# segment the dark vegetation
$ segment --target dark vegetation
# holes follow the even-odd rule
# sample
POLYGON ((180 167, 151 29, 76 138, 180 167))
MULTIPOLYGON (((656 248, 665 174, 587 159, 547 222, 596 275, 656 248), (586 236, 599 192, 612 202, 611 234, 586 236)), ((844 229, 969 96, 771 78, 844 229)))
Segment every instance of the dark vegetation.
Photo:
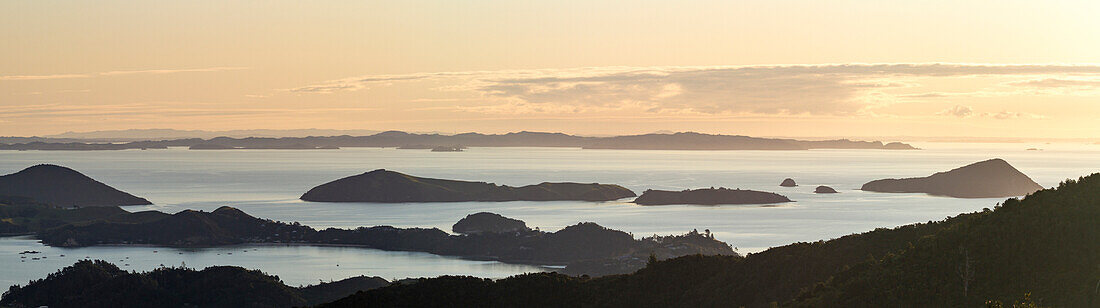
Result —
POLYGON ((388 131, 368 136, 346 136, 263 138, 256 137, 240 138, 219 137, 208 139, 195 138, 154 141, 138 141, 126 143, 86 143, 63 140, 56 142, 45 142, 34 139, 26 139, 34 142, 0 144, 0 150, 111 150, 134 149, 160 149, 183 146, 206 150, 251 149, 282 149, 356 147, 418 147, 429 148, 459 145, 478 147, 573 147, 599 149, 707 150, 799 150, 829 148, 860 149, 916 149, 909 145, 896 142, 884 144, 880 142, 854 141, 845 139, 821 141, 808 141, 694 133, 654 134, 608 137, 583 137, 559 133, 523 132, 496 134, 465 133, 454 135, 426 134, 413 134, 397 131, 388 131))
POLYGON ((945 172, 939 172, 927 177, 896 179, 885 179, 872 181, 863 185, 861 189, 867 191, 899 193, 923 193, 962 198, 985 198, 1023 196, 1044 188, 1002 159, 991 159, 984 161, 978 162, 945 172))
POLYGON ((301 196, 301 200, 321 202, 453 202, 476 201, 545 201, 560 200, 607 201, 636 196, 633 192, 621 186, 608 184, 546 183, 516 187, 480 182, 449 180, 417 177, 382 169, 372 171, 340 179, 314 187, 301 196))
POLYGON ((42 164, 26 168, 16 173, 0 176, 0 196, 25 197, 36 201, 58 206, 70 207, 75 206, 106 206, 129 205, 146 205, 151 203, 145 199, 123 192, 90 178, 79 172, 65 167, 54 165, 42 164))
POLYGON ((42 279, 32 281, 26 286, 12 286, 0 300, 0 307, 37 307, 41 306, 58 307, 289 307, 320 304, 360 291, 386 286, 390 282, 378 277, 354 277, 339 281, 298 288, 287 286, 281 282, 277 276, 268 275, 259 271, 230 266, 218 266, 197 270, 182 267, 176 268, 162 268, 143 273, 127 272, 105 261, 82 260, 42 279))
POLYGON ((703 307, 723 306, 860 307, 1001 307, 1006 303, 1017 303, 1017 307, 1055 306, 1062 307, 1097 307, 1100 303, 1100 244, 1100 173, 1063 183, 1059 187, 1033 193, 1022 200, 1010 199, 990 210, 964 214, 944 220, 871 231, 826 241, 792 244, 745 256, 685 256, 662 261, 651 260, 648 266, 632 274, 592 278, 543 273, 520 275, 500 280, 445 276, 362 292, 321 307, 407 307, 414 306, 545 307, 703 307))
POLYGON ((819 186, 815 188, 815 193, 838 193, 836 190, 828 186, 819 186))
POLYGON ((707 189, 703 189, 676 191, 654 190, 647 190, 632 202, 642 205, 659 205, 682 204, 709 205, 734 204, 768 204, 790 202, 792 201, 786 197, 775 193, 759 191, 721 188, 716 189, 711 188, 707 189))

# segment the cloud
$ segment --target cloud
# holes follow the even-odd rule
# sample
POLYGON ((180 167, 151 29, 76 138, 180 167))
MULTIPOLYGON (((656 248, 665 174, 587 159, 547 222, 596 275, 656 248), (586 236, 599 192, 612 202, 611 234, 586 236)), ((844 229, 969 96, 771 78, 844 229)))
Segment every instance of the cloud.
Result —
POLYGON ((1021 87, 1040 88, 1100 88, 1100 80, 1086 79, 1072 79, 1050 78, 1043 78, 1039 79, 1035 79, 1007 83, 1008 85, 1021 87))
POLYGON ((322 85, 308 86, 291 89, 289 89, 290 92, 305 93, 331 93, 339 91, 358 90, 364 88, 364 86, 360 84, 333 84, 331 85, 322 85))
MULTIPOLYGON (((964 93, 929 92, 914 94, 887 94, 896 89, 919 87, 922 79, 940 77, 990 76, 1100 75, 1100 65, 1013 65, 932 63, 928 64, 843 64, 762 66, 625 67, 605 67, 562 69, 449 72, 396 75, 370 75, 323 82, 286 90, 301 93, 329 93, 361 90, 369 86, 398 82, 422 82, 434 85, 430 90, 443 91, 462 91, 485 99, 469 110, 484 110, 496 113, 512 109, 519 114, 541 110, 612 110, 616 108, 640 108, 649 112, 689 112, 702 114, 865 115, 875 114, 874 109, 908 99, 933 99, 960 95, 964 93), (485 103, 494 103, 495 107, 486 107, 485 103)), ((994 96, 1001 92, 970 92, 975 95, 994 96)))
POLYGON ((1044 116, 1035 114, 1028 113, 1016 112, 1000 111, 1002 112, 990 113, 982 113, 982 117, 986 117, 1000 120, 1025 118, 1030 119, 1040 119, 1045 118, 1044 116))
POLYGON ((127 75, 140 74, 167 74, 193 72, 215 72, 226 71, 241 70, 248 69, 245 67, 211 67, 207 68, 179 69, 161 69, 139 70, 134 70, 112 71, 98 73, 98 75, 105 76, 127 75))
POLYGON ((1030 113, 1002 111, 998 112, 987 112, 977 113, 969 106, 956 105, 952 107, 939 112, 936 114, 943 116, 951 116, 961 118, 968 118, 974 116, 985 118, 1000 120, 1015 119, 1041 119, 1045 118, 1044 116, 1030 113))
POLYGON ((953 116, 961 118, 966 118, 972 116, 974 113, 971 107, 966 106, 956 105, 956 106, 946 109, 938 113, 938 115, 953 116))
POLYGON ((90 77, 90 75, 84 74, 55 74, 51 75, 18 75, 0 76, 0 80, 44 80, 61 79, 84 78, 90 77))
POLYGON ((167 74, 191 72, 215 72, 248 69, 244 67, 212 67, 208 68, 178 69, 161 69, 139 70, 117 71, 111 71, 94 73, 74 74, 31 75, 18 75, 0 76, 0 81, 9 80, 46 80, 63 79, 86 78, 91 78, 99 76, 115 76, 124 75, 147 74, 167 74))
POLYGON ((425 79, 430 77, 449 73, 431 73, 429 74, 397 75, 393 76, 376 76, 352 78, 342 80, 330 81, 325 83, 281 90, 284 91, 302 93, 322 93, 326 94, 341 91, 356 91, 366 88, 366 85, 376 83, 386 83, 396 81, 405 81, 425 79))

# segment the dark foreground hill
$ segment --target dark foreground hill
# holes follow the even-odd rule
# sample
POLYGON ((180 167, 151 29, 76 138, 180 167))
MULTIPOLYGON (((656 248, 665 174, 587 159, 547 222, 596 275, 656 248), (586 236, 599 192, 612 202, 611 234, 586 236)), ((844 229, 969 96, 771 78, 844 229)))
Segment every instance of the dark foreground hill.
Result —
POLYGON ((873 231, 826 241, 788 245, 745 256, 689 256, 654 262, 635 273, 590 279, 550 273, 526 274, 495 281, 468 277, 440 277, 358 293, 322 307, 409 307, 413 306, 546 307, 765 307, 774 305, 796 307, 971 307, 1016 302, 1026 297, 1037 304, 1061 307, 1097 307, 1100 303, 1100 244, 1100 173, 1080 179, 1063 182, 1058 188, 1035 192, 1022 200, 1010 199, 990 210, 964 214, 944 220, 873 231))
POLYGON ((332 181, 313 188, 301 196, 302 200, 320 202, 452 202, 477 201, 553 201, 558 200, 607 201, 636 196, 632 191, 621 186, 608 184, 546 183, 516 187, 489 183, 451 180, 417 177, 382 169, 372 171, 332 181))
POLYGON ((58 307, 290 307, 320 304, 361 291, 386 286, 390 282, 378 277, 354 277, 339 281, 298 288, 284 285, 278 278, 258 271, 231 266, 217 266, 199 270, 184 268, 162 268, 143 273, 127 272, 105 261, 82 260, 43 279, 30 282, 27 286, 12 286, 0 301, 0 307, 37 307, 41 306, 58 307))
POLYGON ((47 164, 43 164, 30 167, 9 175, 0 176, 0 195, 26 197, 39 202, 60 206, 106 206, 129 205, 146 205, 151 204, 148 200, 120 191, 72 169, 60 166, 47 164))
POLYGON ((775 193, 750 190, 719 188, 717 189, 712 188, 708 189, 687 190, 679 191, 647 190, 639 197, 634 200, 634 203, 642 205, 659 205, 682 204, 707 205, 738 204, 768 204, 790 202, 792 201, 786 197, 775 193))
POLYGON ((945 172, 939 172, 927 177, 896 179, 885 179, 872 181, 863 185, 861 189, 865 191, 900 193, 924 193, 961 198, 988 198, 1022 196, 1041 189, 1040 185, 1002 159, 991 159, 984 161, 978 162, 945 172))

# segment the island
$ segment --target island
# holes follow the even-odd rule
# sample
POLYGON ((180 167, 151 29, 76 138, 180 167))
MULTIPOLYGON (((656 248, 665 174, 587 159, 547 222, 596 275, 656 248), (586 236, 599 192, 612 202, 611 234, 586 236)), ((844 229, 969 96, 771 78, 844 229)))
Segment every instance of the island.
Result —
POLYGON ((619 185, 602 184, 560 183, 545 183, 517 187, 481 182, 451 180, 417 177, 383 169, 368 172, 340 179, 314 187, 301 196, 300 200, 318 202, 366 202, 389 203, 414 202, 456 202, 479 201, 559 201, 563 200, 584 201, 608 201, 637 196, 634 192, 619 185))
POLYGON ((885 227, 831 239, 788 244, 745 256, 685 256, 668 260, 655 260, 635 273, 595 278, 568 276, 557 273, 531 273, 500 279, 447 276, 419 279, 407 285, 394 285, 359 293, 318 308, 349 307, 523 306, 528 307, 969 307, 1097 307, 1097 262, 1100 258, 1097 223, 1100 219, 1100 173, 1079 179, 1066 179, 1058 188, 1039 191, 1022 199, 1012 198, 1000 202, 988 201, 990 208, 924 223, 885 227))
POLYGON ((152 203, 147 200, 119 190, 91 178, 75 170, 61 166, 49 164, 41 164, 26 168, 16 173, 0 176, 0 196, 24 197, 43 203, 67 207, 138 205, 148 205, 152 203))
POLYGON ((591 137, 556 133, 523 131, 503 134, 463 133, 454 135, 409 133, 398 131, 387 131, 372 135, 362 136, 321 136, 299 137, 250 137, 242 138, 220 137, 207 139, 195 138, 164 140, 144 140, 121 143, 98 142, 94 140, 78 141, 71 139, 27 138, 7 138, 0 146, 0 150, 114 150, 137 149, 165 149, 169 147, 191 147, 196 150, 285 149, 324 149, 344 147, 393 147, 403 149, 432 149, 436 147, 460 147, 458 145, 474 147, 565 147, 591 149, 676 150, 790 150, 835 149, 908 150, 917 149, 910 145, 898 142, 862 141, 843 139, 814 141, 790 139, 764 138, 735 135, 708 134, 693 132, 665 133, 603 137, 591 137))
POLYGON ((796 182, 792 179, 791 178, 787 178, 783 180, 780 185, 782 187, 795 187, 797 186, 796 182))
POLYGON ((787 197, 774 193, 768 192, 748 190, 721 188, 710 188, 708 189, 703 189, 676 191, 656 190, 647 190, 632 202, 641 205, 661 205, 682 204, 705 205, 716 205, 729 204, 733 205, 756 204, 769 204, 791 202, 787 197))
POLYGON ((189 147, 190 150, 231 150, 266 149, 293 150, 335 149, 339 149, 338 146, 325 145, 317 146, 300 143, 286 144, 267 144, 247 146, 243 146, 239 147, 230 145, 214 143, 201 143, 189 147))
POLYGON ((452 226, 452 231, 456 233, 465 234, 494 233, 525 232, 530 230, 523 221, 502 216, 498 214, 486 212, 478 212, 480 213, 471 214, 460 220, 452 226))
MULTIPOLYGON (((623 274, 600 277, 564 275, 577 265, 595 265, 621 258, 573 262, 560 272, 527 273, 499 279, 447 275, 433 278, 407 279, 387 284, 374 277, 355 277, 308 291, 312 287, 294 288, 279 283, 277 277, 235 267, 211 267, 204 270, 165 268, 143 273, 129 273, 103 261, 83 261, 25 285, 12 287, 0 301, 3 307, 165 306, 238 307, 251 305, 269 307, 312 305, 322 298, 334 298, 360 288, 364 290, 316 307, 439 307, 443 306, 534 307, 648 307, 656 303, 687 307, 722 306, 766 307, 771 306, 812 307, 825 306, 848 307, 876 306, 897 307, 1013 307, 1092 307, 1096 300, 1095 260, 1100 259, 1100 249, 1096 248, 1096 222, 1100 217, 1100 208, 1094 203, 1100 193, 1100 173, 1066 180, 1055 188, 1038 191, 1023 198, 1010 198, 982 210, 928 222, 882 228, 832 239, 793 243, 742 256, 689 254, 663 260, 658 251, 650 251, 641 268, 623 274), (979 270, 995 264, 997 270, 979 270)), ((712 237, 708 231, 652 241, 654 243, 674 242, 665 252, 675 252, 696 244, 677 240, 684 237, 706 244, 712 237)), ((600 241, 621 237, 612 232, 588 239, 600 241)), ((592 236, 583 232, 561 236, 573 238, 592 236)), ((582 223, 579 230, 600 230, 582 223)), ((634 260, 636 253, 620 259, 634 260)))
POLYGON ((998 158, 974 163, 945 172, 939 172, 926 177, 875 180, 867 183, 862 186, 861 190, 865 191, 895 193, 923 193, 934 195, 961 198, 987 198, 1023 196, 1044 188, 1004 160, 998 158))
POLYGON ((459 146, 434 146, 436 147, 432 147, 431 152, 461 152, 465 150, 465 147, 459 146))
POLYGON ((828 186, 819 186, 815 188, 815 193, 838 193, 836 190, 828 186))

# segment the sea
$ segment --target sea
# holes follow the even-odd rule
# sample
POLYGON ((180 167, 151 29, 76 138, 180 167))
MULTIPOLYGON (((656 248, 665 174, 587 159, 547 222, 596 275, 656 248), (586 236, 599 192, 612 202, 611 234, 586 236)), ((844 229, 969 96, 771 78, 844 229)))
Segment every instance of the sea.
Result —
MULTIPOLYGON (((453 224, 470 213, 491 212, 525 221, 529 227, 551 232, 581 222, 593 222, 640 237, 710 231, 742 255, 792 243, 825 240, 880 228, 932 221, 996 206, 1004 198, 964 199, 916 194, 862 192, 859 187, 874 179, 925 176, 991 158, 1002 158, 1046 188, 1062 181, 1100 171, 1100 145, 1060 143, 912 143, 922 150, 865 150, 831 149, 796 151, 716 151, 594 150, 571 148, 470 148, 462 152, 437 152, 383 148, 346 148, 334 150, 189 150, 182 148, 111 151, 0 151, 0 174, 13 173, 32 165, 47 163, 70 167, 118 189, 150 200, 154 205, 124 207, 130 211, 154 210, 173 213, 186 209, 210 211, 222 206, 234 206, 253 216, 318 227, 352 228, 361 226, 434 227, 449 232, 453 224), (546 182, 617 183, 640 194, 647 189, 676 190, 719 187, 773 191, 795 201, 781 204, 704 206, 690 205, 642 206, 632 204, 630 198, 607 202, 470 202, 448 203, 323 203, 302 201, 297 198, 316 185, 379 168, 424 177, 478 181, 517 186, 546 182), (838 194, 813 194, 818 185, 831 186, 838 194), (794 178, 798 187, 779 187, 784 178, 794 178)), ((465 259, 414 252, 393 252, 362 248, 295 245, 248 245, 187 249, 142 246, 48 247, 29 236, 0 237, 0 290, 45 277, 81 259, 107 260, 126 270, 145 271, 164 266, 205 267, 219 265, 241 266, 275 275, 291 286, 306 285, 363 275, 393 279, 458 275, 498 278, 553 268, 465 259)))

